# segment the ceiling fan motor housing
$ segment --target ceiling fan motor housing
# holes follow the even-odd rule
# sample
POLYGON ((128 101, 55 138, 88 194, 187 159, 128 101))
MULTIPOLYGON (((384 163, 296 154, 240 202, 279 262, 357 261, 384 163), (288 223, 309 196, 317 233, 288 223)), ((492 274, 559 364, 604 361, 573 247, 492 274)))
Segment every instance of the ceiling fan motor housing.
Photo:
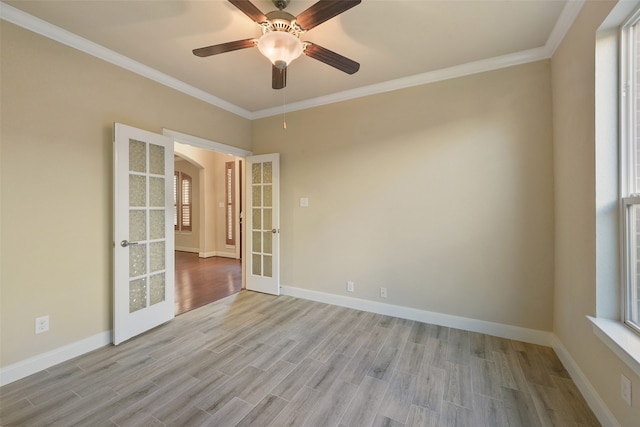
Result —
POLYGON ((280 31, 287 32, 297 37, 298 37, 305 31, 295 23, 295 17, 287 12, 281 11, 273 11, 266 14, 267 20, 266 22, 262 23, 262 30, 263 34, 273 31, 280 31))

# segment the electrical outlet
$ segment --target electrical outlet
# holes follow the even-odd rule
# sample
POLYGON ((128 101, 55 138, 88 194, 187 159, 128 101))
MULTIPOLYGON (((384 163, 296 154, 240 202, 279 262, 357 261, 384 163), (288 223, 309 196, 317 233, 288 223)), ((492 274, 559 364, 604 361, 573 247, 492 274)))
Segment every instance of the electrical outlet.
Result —
POLYGON ((381 287, 380 290, 380 297, 383 298, 387 298, 387 288, 385 287, 381 287))
POLYGON ((631 383, 629 379, 623 374, 621 374, 621 395, 623 400, 630 406, 631 406, 631 383))
POLYGON ((35 319, 35 334, 39 334, 45 332, 49 330, 49 315, 45 316, 39 317, 35 319))
POLYGON ((347 292, 354 292, 354 282, 350 281, 347 281, 347 292))

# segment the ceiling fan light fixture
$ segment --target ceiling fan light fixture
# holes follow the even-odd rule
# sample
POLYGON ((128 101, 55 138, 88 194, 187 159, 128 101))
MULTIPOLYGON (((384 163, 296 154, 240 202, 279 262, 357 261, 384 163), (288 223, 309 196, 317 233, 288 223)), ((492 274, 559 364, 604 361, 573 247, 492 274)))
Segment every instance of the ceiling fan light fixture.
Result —
POLYGON ((257 46, 259 50, 264 56, 270 60, 272 64, 281 69, 283 69, 302 54, 303 50, 303 45, 300 39, 291 33, 283 31, 269 31, 262 35, 258 40, 257 46))

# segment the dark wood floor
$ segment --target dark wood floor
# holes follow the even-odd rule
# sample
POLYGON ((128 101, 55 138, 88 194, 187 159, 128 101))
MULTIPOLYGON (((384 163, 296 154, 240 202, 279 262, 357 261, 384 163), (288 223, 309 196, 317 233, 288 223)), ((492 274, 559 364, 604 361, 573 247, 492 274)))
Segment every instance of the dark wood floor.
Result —
POLYGON ((201 258, 195 253, 175 251, 175 314, 179 315, 241 291, 242 279, 242 267, 241 260, 219 257, 201 258))
POLYGON ((0 388, 0 426, 122 427, 161 426, 189 427, 204 426, 229 427, 382 427, 583 427, 600 425, 552 348, 455 329, 293 298, 244 291, 187 313, 151 331, 117 346, 107 346, 0 388))

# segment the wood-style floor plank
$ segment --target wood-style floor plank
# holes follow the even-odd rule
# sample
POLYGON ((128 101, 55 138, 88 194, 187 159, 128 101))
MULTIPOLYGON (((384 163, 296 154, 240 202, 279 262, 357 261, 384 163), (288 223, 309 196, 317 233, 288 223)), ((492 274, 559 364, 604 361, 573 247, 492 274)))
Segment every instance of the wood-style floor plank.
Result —
POLYGON ((337 426, 359 387, 343 381, 337 381, 324 393, 318 393, 319 399, 317 403, 312 410, 304 425, 306 427, 337 426))
POLYGON ((410 408, 416 392, 416 384, 418 380, 418 376, 396 370, 390 382, 385 396, 378 410, 378 414, 393 420, 404 424, 406 422, 410 408))
POLYGON ((552 349, 471 332, 358 311, 284 296, 274 296, 244 291, 188 312, 165 324, 117 347, 108 346, 0 388, 0 425, 33 427, 38 426, 258 426, 262 427, 413 426, 599 426, 598 421, 552 349))
POLYGON ((370 426, 376 416, 377 410, 384 396, 388 383, 368 376, 361 384, 352 400, 350 405, 341 420, 340 425, 349 426, 370 426))
POLYGON ((409 427, 437 427, 439 420, 439 413, 416 405, 412 405, 409 414, 406 426, 409 427))
POLYGON ((442 408, 446 376, 445 370, 430 366, 430 367, 421 370, 418 374, 416 380, 416 388, 412 403, 417 406, 439 412, 442 408))
POLYGON ((289 402, 272 423, 273 426, 284 427, 293 427, 302 426, 311 411, 317 403, 318 392, 307 387, 303 387, 289 402))
POLYGON ((242 260, 221 257, 199 258, 198 254, 179 251, 175 251, 175 315, 181 314, 239 292, 242 286, 242 260))
POLYGON ((265 426, 270 425, 273 420, 277 417, 287 404, 288 402, 274 395, 268 395, 263 399, 244 417, 235 426, 242 427, 265 426))

